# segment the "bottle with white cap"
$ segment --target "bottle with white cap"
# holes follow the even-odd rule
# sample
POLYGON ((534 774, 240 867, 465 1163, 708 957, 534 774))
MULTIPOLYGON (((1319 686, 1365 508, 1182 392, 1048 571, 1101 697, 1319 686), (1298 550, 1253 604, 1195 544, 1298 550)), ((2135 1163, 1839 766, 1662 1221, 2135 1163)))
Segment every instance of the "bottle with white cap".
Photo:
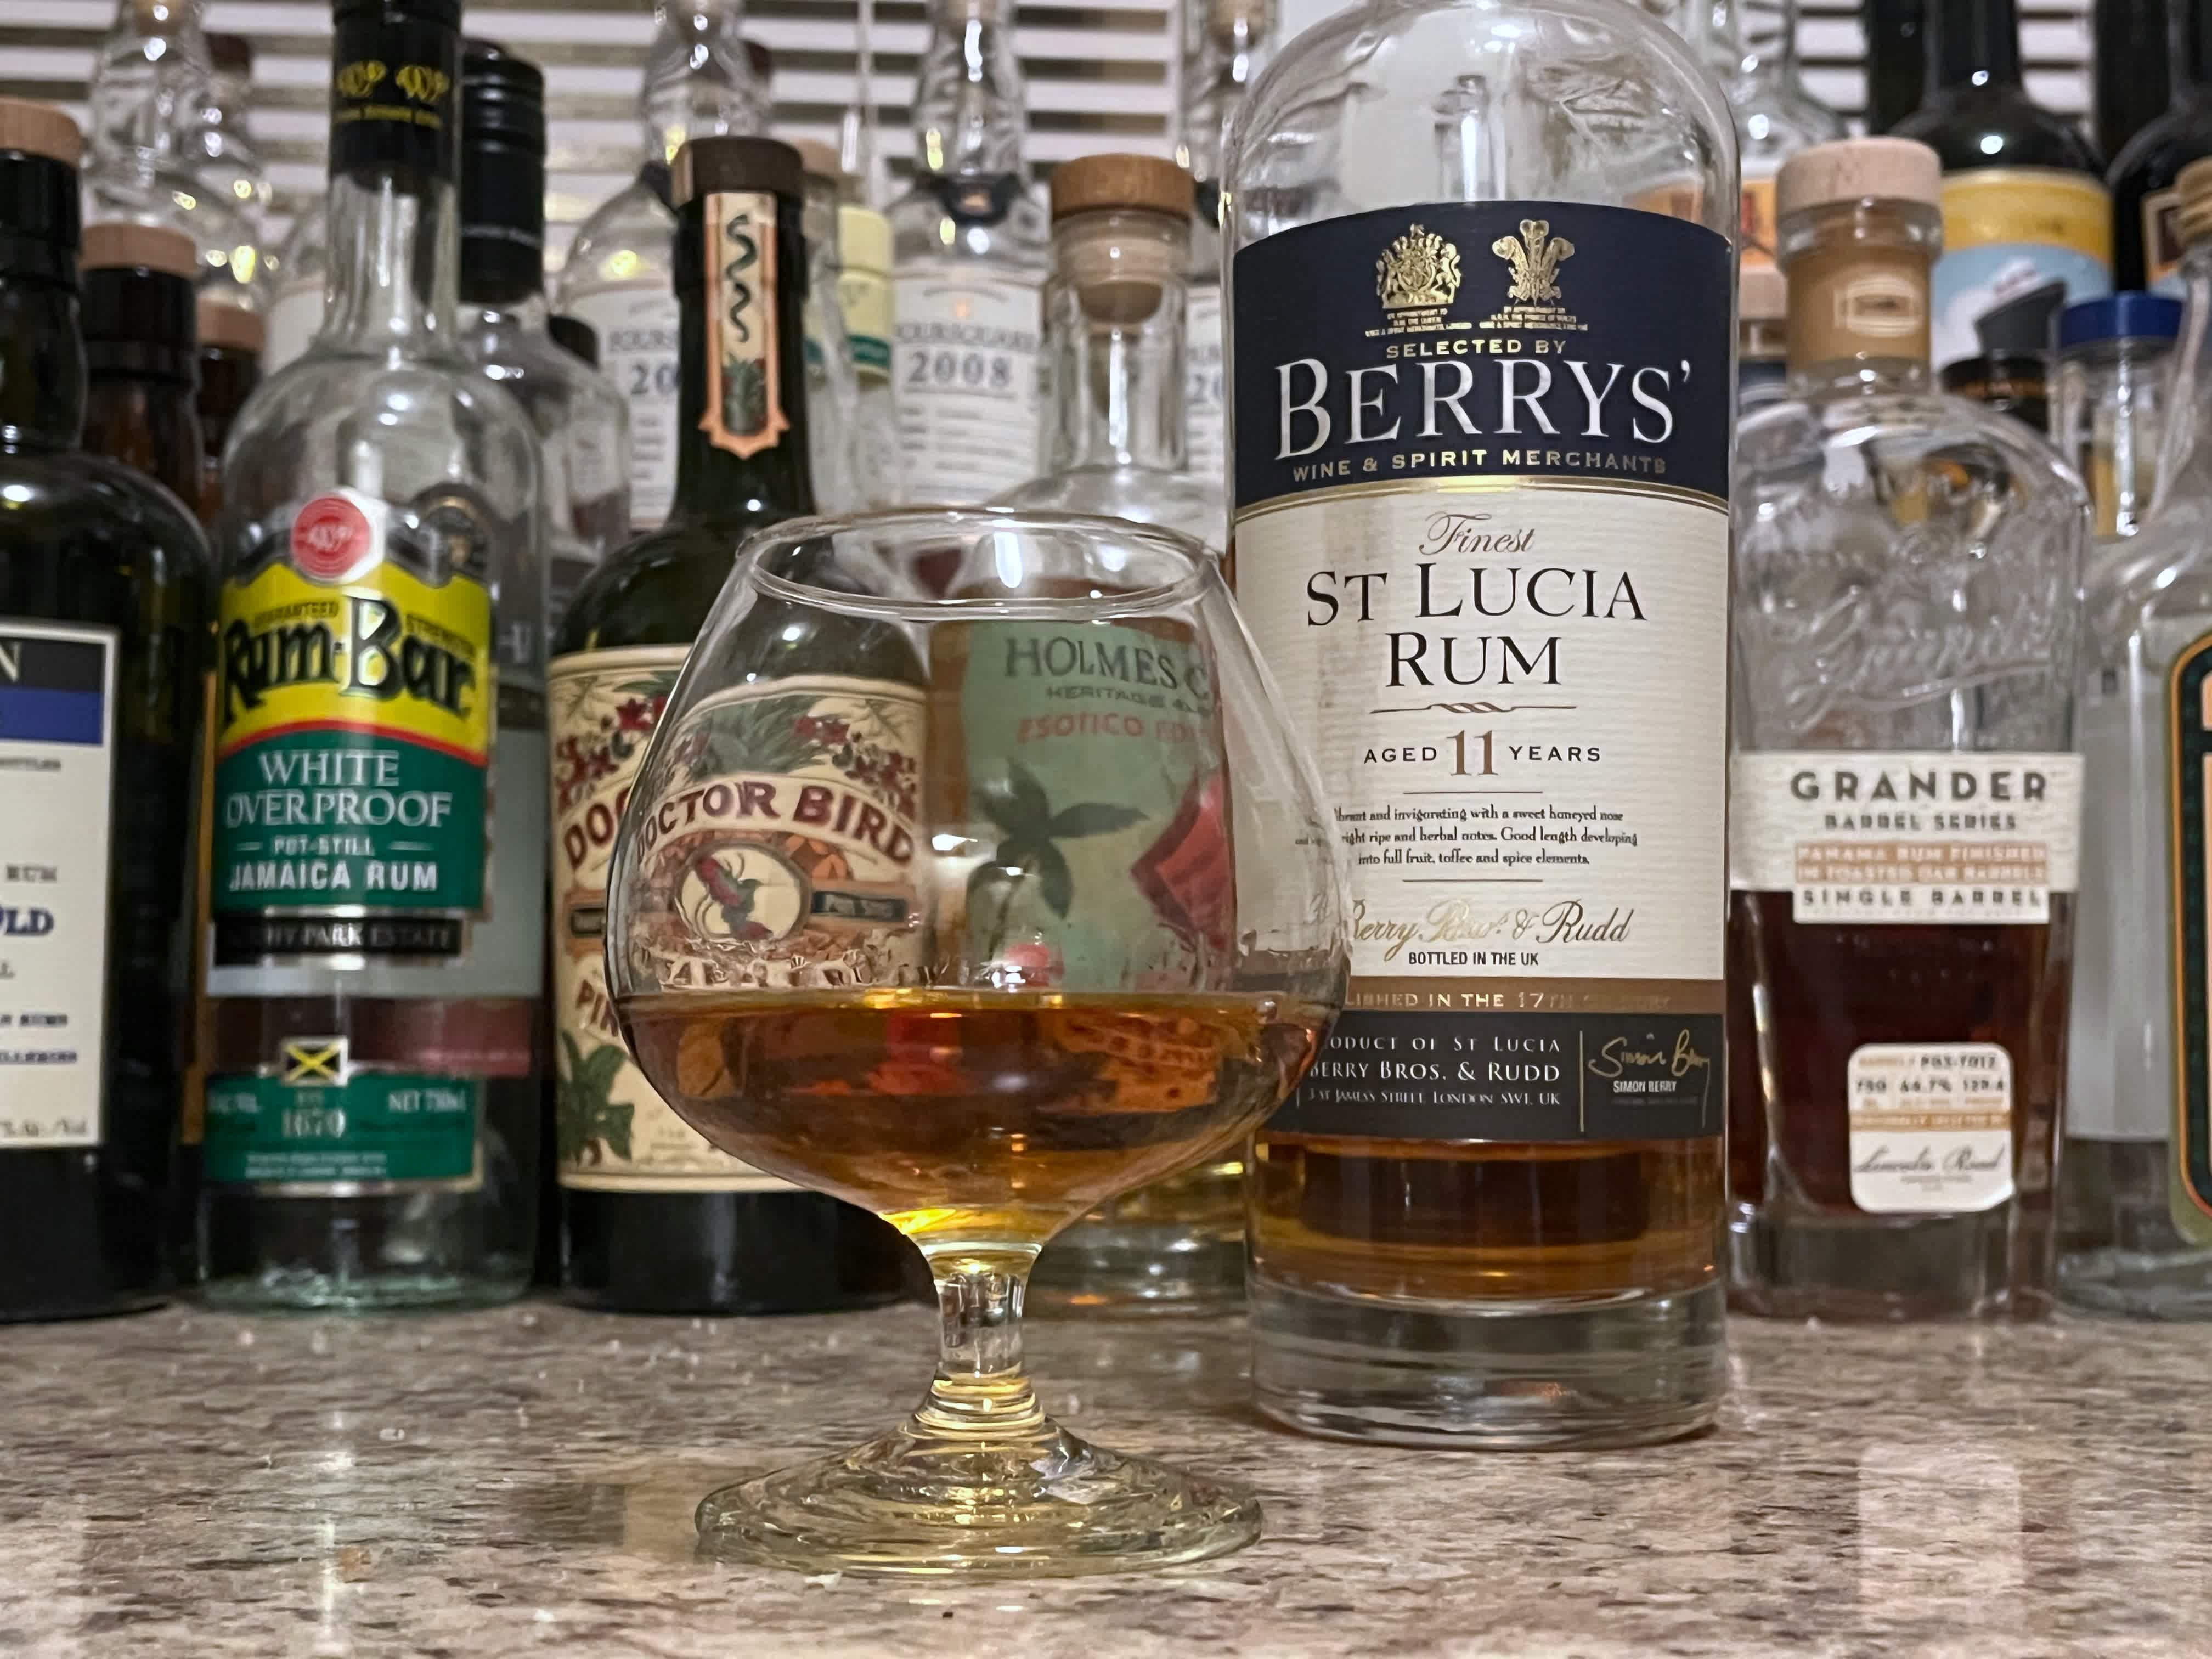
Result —
POLYGON ((2080 860, 2082 763, 2073 749, 2088 499, 2076 475, 2018 420, 1936 390, 1929 372, 1929 273, 1942 242, 1942 163, 1927 145, 1881 137, 1812 147, 1785 162, 1778 179, 1779 259, 1789 285, 1787 392, 1741 422, 1735 482, 1734 688, 1729 808, 1729 1279, 1733 1306, 1795 1318, 2032 1318, 2053 1305, 2055 1164, 2080 860))

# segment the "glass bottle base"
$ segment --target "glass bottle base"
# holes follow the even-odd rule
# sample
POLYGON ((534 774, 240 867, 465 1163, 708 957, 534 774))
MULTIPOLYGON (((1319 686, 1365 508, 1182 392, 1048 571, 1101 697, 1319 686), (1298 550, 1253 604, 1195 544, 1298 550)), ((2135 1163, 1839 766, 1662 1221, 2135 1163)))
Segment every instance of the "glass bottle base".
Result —
POLYGON ((383 1274, 370 1278, 351 1278, 307 1271, 272 1271, 254 1278, 228 1278, 205 1282, 198 1288, 198 1300, 212 1310, 237 1312, 274 1311, 372 1312, 384 1310, 462 1309, 495 1305, 516 1299, 529 1289, 530 1276, 526 1267, 511 1274, 477 1278, 441 1274, 383 1274))
POLYGON ((2070 1307, 2141 1319, 2178 1322, 2212 1321, 2212 1249, 2153 1253, 2109 1248, 2078 1252, 2061 1260, 2058 1279, 2058 1298, 2070 1307))
POLYGON ((1025 1305, 1032 1316, 1203 1316, 1238 1312, 1244 1302, 1244 1253, 1242 1237, 1194 1237, 1187 1228, 1139 1224, 1087 1221, 1057 1238, 1042 1255, 1030 1279, 1025 1305))
POLYGON ((1759 1212, 1732 1221, 1729 1239, 1729 1303, 1736 1310, 1766 1317, 1875 1322, 1956 1319, 2033 1320, 2051 1313, 2053 1234, 2051 1212, 2008 1203, 1987 1211, 1944 1215, 1879 1215, 1820 1212, 1759 1212))
POLYGON ((980 1446, 917 1432, 911 1423, 845 1454, 811 1461, 718 1490, 703 1499, 696 1513, 702 1555, 813 1573, 1007 1578, 1080 1575, 1142 1570, 1206 1559, 1242 1548, 1259 1537, 1261 1514, 1256 1497, 1242 1486, 1206 1480, 1164 1464, 1097 1449, 1047 1424, 1040 1434, 980 1446))
POLYGON ((1500 1450, 1620 1447, 1670 1440, 1710 1425, 1727 1389, 1723 1289, 1717 1280, 1689 1292, 1627 1296, 1595 1303, 1523 1303, 1502 1306, 1415 1304, 1328 1296, 1254 1275, 1250 1289, 1255 1402, 1267 1418, 1310 1433, 1346 1440, 1500 1450))

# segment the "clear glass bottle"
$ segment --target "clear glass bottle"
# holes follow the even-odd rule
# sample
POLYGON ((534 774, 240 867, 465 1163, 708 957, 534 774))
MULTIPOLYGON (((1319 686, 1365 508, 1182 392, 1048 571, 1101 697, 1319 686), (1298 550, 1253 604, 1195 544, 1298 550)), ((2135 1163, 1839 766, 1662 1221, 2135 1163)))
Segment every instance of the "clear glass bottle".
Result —
POLYGON ((471 40, 464 46, 463 139, 459 179, 460 269, 457 339, 463 354, 523 404, 544 441, 543 473, 550 618, 556 619, 583 578, 629 536, 628 404, 609 380, 551 338, 544 288, 544 184, 546 130, 543 76, 536 66, 492 43, 471 40))
POLYGON ((2088 499, 2057 454, 2014 419, 1934 390, 1929 369, 1929 272, 1940 243, 1941 161, 1926 145, 1873 137, 1811 149, 1785 164, 1779 184, 1783 265, 1790 281, 1790 396, 1747 417, 1739 433, 1735 497, 1735 711, 1730 797, 1730 1291, 1738 1309, 1776 1316, 1871 1319, 2037 1317, 2051 1307, 2055 1158, 2082 789, 2072 726, 2088 499))
POLYGON ((1498 1448, 1643 1443, 1710 1422, 1725 1388, 1720 1063, 1725 864, 1729 434, 1732 429, 1736 136, 1718 83, 1664 21, 1616 0, 1369 0, 1291 40, 1248 95, 1226 180, 1237 595, 1296 727, 1310 734, 1351 873, 1357 922, 1348 1006, 1305 1085, 1255 1138, 1247 1175, 1249 1296, 1259 1409, 1304 1430, 1355 1438, 1498 1448))
POLYGON ((2157 465, 2168 401, 2170 362, 2182 320, 2181 303, 2164 295, 2134 291, 2069 306, 2060 316, 2056 343, 2053 441, 2088 488, 2096 513, 2095 531, 2100 544, 2085 590, 2094 586, 2096 575, 2141 528, 2155 489, 2157 465))
POLYGON ((1014 0, 932 0, 929 33, 915 95, 915 174, 912 188, 888 210, 894 233, 895 393, 900 425, 903 481, 909 501, 951 506, 979 502, 1035 475, 1039 456, 1041 289, 1048 259, 1046 216, 1032 192, 1024 157, 1026 104, 1014 39, 1014 0))
POLYGON ((676 223, 668 198, 668 167, 684 142, 703 135, 764 133, 769 122, 768 76, 755 50, 738 33, 743 16, 736 0, 662 0, 639 101, 643 156, 637 178, 596 209, 574 234, 556 291, 555 309, 587 323, 599 337, 601 368, 629 401, 631 465, 630 507, 634 532, 658 527, 672 505, 681 436, 678 432, 679 317, 670 265, 676 223))
POLYGON ((264 161, 251 131, 253 47, 245 35, 211 32, 205 35, 211 64, 211 96, 193 133, 188 156, 192 171, 212 198, 234 204, 254 234, 252 284, 260 292, 268 280, 265 228, 274 194, 264 161))
POLYGON ((837 149, 818 141, 799 140, 793 143, 805 167, 805 194, 803 230, 808 258, 805 325, 816 495, 822 512, 843 514, 862 506, 858 439, 860 394, 854 358, 842 297, 843 265, 840 240, 840 172, 837 149))
POLYGON ((1222 481, 1226 471, 1222 344, 1220 202, 1223 161, 1229 126, 1267 58, 1274 22, 1271 0, 1191 0, 1187 9, 1191 33, 1183 49, 1179 159, 1197 181, 1187 318, 1186 408, 1188 471, 1204 480, 1222 481))
POLYGON ((902 500, 902 463, 892 370, 893 309, 892 238, 889 220, 872 208, 848 201, 837 210, 842 261, 838 290, 854 365, 857 404, 854 440, 861 498, 866 507, 887 507, 902 500))
POLYGON ((329 209, 332 255, 329 314, 307 355, 263 381, 235 422, 224 460, 210 1006, 212 1036, 199 1240, 205 1297, 224 1306, 358 1309, 483 1302, 520 1294, 533 1265, 545 899, 544 564, 539 530, 541 443, 526 414, 461 355, 455 331, 461 58, 459 0, 340 0, 336 16, 329 209))
POLYGON ((252 309, 262 301, 258 221, 245 203, 204 187, 198 173, 202 129, 216 99, 214 70, 198 0, 118 0, 116 17, 93 64, 89 88, 88 155, 83 176, 87 222, 120 220, 176 228, 192 237, 202 262, 201 284, 252 309))
POLYGON ((2212 1176, 2207 1176, 2206 932, 2206 665, 2212 642, 2212 431, 2204 420, 2212 379, 2212 159, 2188 166, 2179 178, 2185 297, 2155 495, 2145 526, 2091 587, 2081 734, 2086 779, 2081 961, 2073 1009, 2060 1294, 2070 1304, 2157 1319, 2212 1318, 2212 1176))

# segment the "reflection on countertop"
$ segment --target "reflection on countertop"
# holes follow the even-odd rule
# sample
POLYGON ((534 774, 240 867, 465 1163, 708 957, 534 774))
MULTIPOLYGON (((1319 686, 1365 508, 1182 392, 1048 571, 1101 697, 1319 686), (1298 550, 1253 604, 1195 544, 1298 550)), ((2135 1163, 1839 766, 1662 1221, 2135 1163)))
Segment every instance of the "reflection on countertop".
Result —
POLYGON ((1856 1330, 1736 1324, 1734 1396, 1717 1433, 1668 1448, 1619 1454, 1487 1456, 1334 1445, 1275 1432, 1244 1407, 1244 1334, 1237 1322, 1035 1324, 1030 1346, 1048 1407, 1104 1443, 1235 1474, 1261 1487, 1269 1516, 1262 1544, 1229 1559, 1155 1576, 984 1586, 799 1578, 696 1559, 689 1516, 698 1495, 741 1472, 860 1440, 913 1401, 925 1379, 933 1321, 919 1308, 825 1318, 700 1322, 610 1318, 536 1304, 488 1313, 404 1320, 239 1319, 174 1310, 130 1320, 0 1331, 0 1649, 58 1656, 647 1655, 1081 1656, 1244 1653, 1646 1659, 1650 1656, 2201 1656, 2212 1654, 2212 1331, 2070 1321, 2044 1328, 1856 1330))

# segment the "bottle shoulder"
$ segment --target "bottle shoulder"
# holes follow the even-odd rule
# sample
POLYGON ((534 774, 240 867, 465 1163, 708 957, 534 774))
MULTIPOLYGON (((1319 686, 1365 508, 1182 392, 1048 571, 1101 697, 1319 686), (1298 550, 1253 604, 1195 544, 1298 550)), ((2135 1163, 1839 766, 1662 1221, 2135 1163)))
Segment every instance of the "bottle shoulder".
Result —
POLYGON ((624 418, 628 406, 605 377, 557 343, 541 329, 511 323, 465 330, 459 339, 463 352, 485 377, 521 403, 542 435, 549 437, 580 421, 606 423, 624 418))
POLYGON ((580 226, 571 241, 556 288, 555 310, 567 310, 580 298, 604 289, 669 285, 675 228, 675 216, 641 179, 635 179, 601 204, 580 226))
POLYGON ((984 264, 1036 275, 1040 281, 1049 262, 1049 218, 1033 186, 1024 178, 1002 214, 991 217, 951 212, 938 188, 927 181, 918 182, 885 211, 894 234, 894 275, 906 275, 920 269, 956 267, 964 264, 984 264))
POLYGON ((1134 465, 1075 467, 1026 483, 994 497, 994 506, 1066 512, 1121 519, 1177 531, 1218 553, 1225 544, 1228 511, 1222 487, 1190 475, 1134 465))
POLYGON ((2028 167, 2085 173, 2101 181, 2106 167, 2094 144, 2069 121, 2033 102, 2022 90, 2013 87, 1951 88, 1894 126, 1893 136, 1917 139, 1936 150, 1946 173, 2028 167))
POLYGON ((0 514, 0 587, 7 587, 6 568, 19 556, 47 555, 62 561, 94 547, 113 551, 119 546, 143 555, 150 580, 204 586, 214 569, 209 542, 196 516, 172 491, 135 469, 82 451, 0 450, 0 495, 9 509, 0 514))
POLYGON ((555 659, 574 653, 657 645, 687 645, 696 637, 726 581, 738 548, 750 534, 789 516, 769 509, 702 520, 678 520, 638 537, 615 551, 586 576, 573 597, 552 644, 555 659))
POLYGON ((2139 131, 2115 157, 2108 174, 2108 185, 2116 196, 2138 194, 2170 186, 2187 163, 2212 153, 2212 100, 2194 99, 2175 106, 2139 131))

